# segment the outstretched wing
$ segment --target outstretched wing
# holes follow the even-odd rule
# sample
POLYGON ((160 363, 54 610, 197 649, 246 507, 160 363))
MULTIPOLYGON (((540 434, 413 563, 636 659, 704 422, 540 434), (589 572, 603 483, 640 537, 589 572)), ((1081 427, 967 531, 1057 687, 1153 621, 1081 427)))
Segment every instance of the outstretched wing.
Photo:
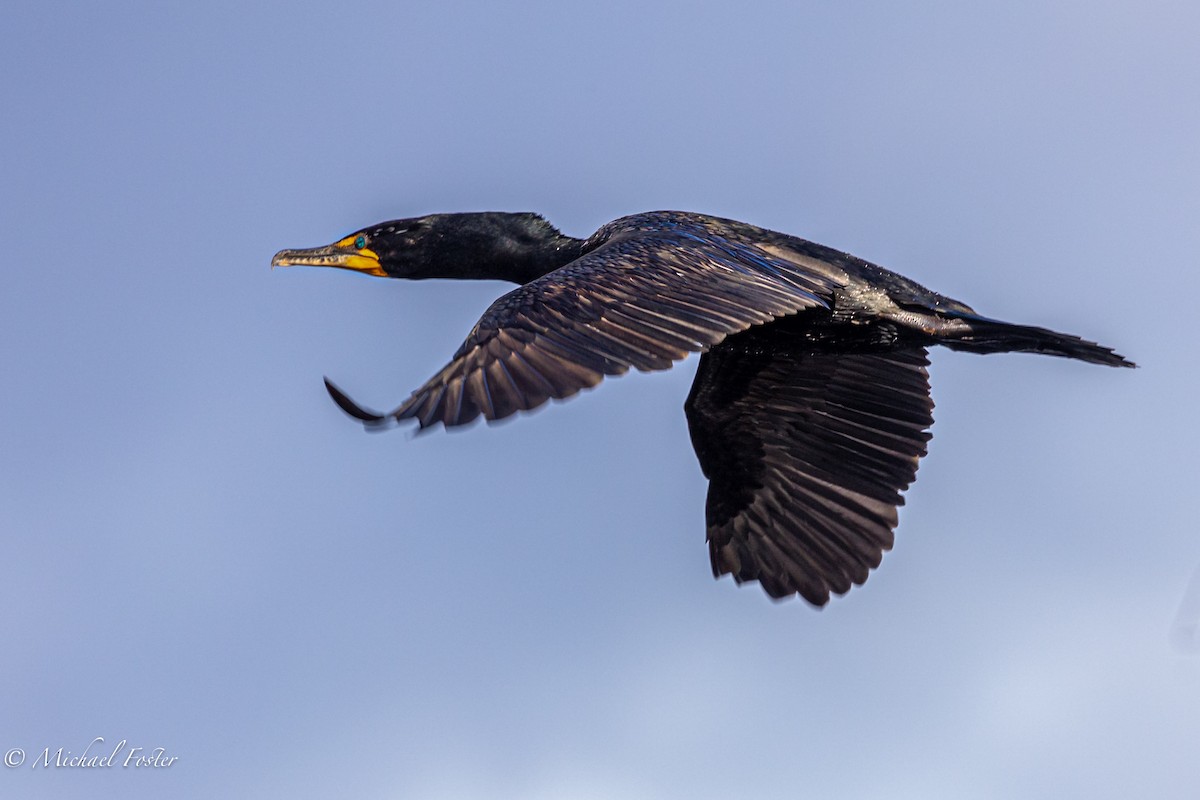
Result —
POLYGON ((925 454, 932 419, 925 348, 883 351, 836 352, 834 346, 792 348, 781 342, 763 346, 768 330, 733 338, 704 354, 686 408, 692 440, 702 469, 710 481, 707 503, 707 533, 714 577, 730 572, 738 583, 757 580, 774 599, 797 593, 816 606, 826 604, 832 592, 841 594, 864 582, 892 544, 902 492, 914 479, 920 457, 925 454))
POLYGON ((681 218, 652 228, 627 227, 605 232, 606 241, 580 258, 499 298, 484 314, 449 364, 391 413, 383 416, 359 407, 331 384, 328 389, 341 407, 370 427, 413 418, 423 428, 440 423, 448 427, 465 424, 481 416, 494 421, 541 405, 551 398, 562 399, 632 367, 643 371, 664 370, 691 352, 704 351, 733 333, 806 309, 831 307, 833 291, 841 285, 835 270, 822 271, 708 231, 702 221, 681 218))

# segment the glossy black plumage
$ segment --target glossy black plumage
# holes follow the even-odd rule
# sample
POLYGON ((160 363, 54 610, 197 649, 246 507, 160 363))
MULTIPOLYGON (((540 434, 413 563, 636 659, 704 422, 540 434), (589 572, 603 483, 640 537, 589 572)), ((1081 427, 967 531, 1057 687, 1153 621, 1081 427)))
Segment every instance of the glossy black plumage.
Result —
POLYGON ((901 492, 914 480, 919 458, 925 454, 932 417, 925 348, 837 350, 813 345, 786 332, 755 328, 704 354, 685 408, 693 443, 703 471, 710 482, 706 513, 710 554, 715 576, 731 572, 739 582, 757 579, 770 596, 782 597, 795 592, 816 605, 863 582, 892 544, 901 492))
POLYGON ((902 491, 912 482, 932 424, 925 348, 937 344, 974 352, 1033 351, 1114 366, 1133 366, 1111 350, 1075 337, 986 319, 967 306, 867 262, 811 242, 737 222, 683 212, 655 212, 617 219, 586 240, 567 238, 536 215, 488 214, 441 215, 384 223, 313 251, 281 251, 274 263, 331 265, 408 278, 502 278, 523 284, 491 305, 446 366, 388 415, 363 409, 327 380, 331 395, 342 409, 371 428, 413 418, 420 427, 462 425, 478 418, 501 419, 594 386, 606 375, 666 369, 692 351, 704 353, 685 410, 698 459, 710 483, 707 505, 708 538, 714 574, 759 581, 772 598, 798 594, 817 606, 863 582, 892 545, 902 491))

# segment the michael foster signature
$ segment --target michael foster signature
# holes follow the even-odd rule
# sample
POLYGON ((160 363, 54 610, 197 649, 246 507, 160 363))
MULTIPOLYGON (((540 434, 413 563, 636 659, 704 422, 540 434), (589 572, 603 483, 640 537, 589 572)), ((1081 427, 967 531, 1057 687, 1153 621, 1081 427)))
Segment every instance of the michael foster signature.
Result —
MULTIPOLYGON (((110 749, 106 746, 104 737, 95 737, 84 749, 82 753, 76 754, 61 747, 56 750, 47 747, 34 757, 30 763, 30 768, 109 768, 118 766, 123 768, 170 767, 178 760, 178 756, 168 755, 164 747, 150 748, 129 745, 127 740, 123 739, 110 749)), ((13 748, 4 754, 4 765, 11 768, 19 767, 25 762, 26 754, 21 748, 13 748)))

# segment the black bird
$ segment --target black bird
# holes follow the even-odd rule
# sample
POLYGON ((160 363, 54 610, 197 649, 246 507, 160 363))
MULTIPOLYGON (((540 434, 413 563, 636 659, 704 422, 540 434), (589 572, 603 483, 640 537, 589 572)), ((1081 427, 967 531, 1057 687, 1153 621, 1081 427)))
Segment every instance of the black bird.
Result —
POLYGON ((629 216, 607 224, 586 240, 565 236, 539 215, 526 213, 439 214, 380 223, 321 248, 280 251, 271 265, 333 266, 391 278, 501 279, 521 285, 489 306, 448 365, 392 412, 381 415, 358 406, 326 378, 326 386, 339 407, 371 429, 414 418, 420 427, 464 425, 481 416, 494 421, 571 395, 631 368, 662 371, 691 352, 703 353, 685 409, 695 453, 710 484, 707 499, 707 537, 714 576, 730 573, 738 583, 757 580, 773 599, 797 594, 817 606, 863 582, 893 544, 898 508, 925 452, 933 417, 926 368, 931 344, 976 353, 1019 351, 1042 353, 1111 366, 1135 366, 1112 350, 1077 337, 981 317, 966 305, 861 259, 803 239, 727 219, 662 210, 629 216))

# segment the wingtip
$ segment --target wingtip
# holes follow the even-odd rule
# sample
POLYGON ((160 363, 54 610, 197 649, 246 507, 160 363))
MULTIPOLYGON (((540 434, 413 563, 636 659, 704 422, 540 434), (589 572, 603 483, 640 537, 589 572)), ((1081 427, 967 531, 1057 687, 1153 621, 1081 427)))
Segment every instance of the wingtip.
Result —
POLYGON ((362 423, 367 430, 376 431, 388 427, 394 420, 389 416, 380 414, 360 406, 352 400, 329 379, 325 376, 324 381, 325 387, 330 396, 343 412, 362 423))

